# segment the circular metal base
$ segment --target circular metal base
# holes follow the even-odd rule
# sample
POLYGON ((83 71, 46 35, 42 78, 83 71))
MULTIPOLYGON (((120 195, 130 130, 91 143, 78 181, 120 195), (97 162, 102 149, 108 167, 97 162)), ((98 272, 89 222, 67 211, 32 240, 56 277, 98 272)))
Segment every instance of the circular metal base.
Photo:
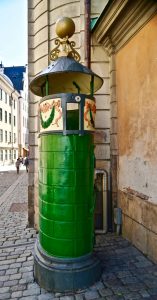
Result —
POLYGON ((101 273, 101 268, 100 261, 92 254, 85 255, 78 258, 66 259, 58 258, 50 256, 44 252, 37 239, 34 251, 34 273, 35 279, 40 286, 48 291, 62 292, 69 291, 73 291, 86 288, 93 284, 100 279, 101 273))

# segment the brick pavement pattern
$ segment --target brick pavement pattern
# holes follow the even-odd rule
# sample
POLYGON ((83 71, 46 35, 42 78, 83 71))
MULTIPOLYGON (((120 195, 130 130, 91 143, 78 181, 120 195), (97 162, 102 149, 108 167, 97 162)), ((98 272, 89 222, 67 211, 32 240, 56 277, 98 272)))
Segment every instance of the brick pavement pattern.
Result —
POLYGON ((84 290, 79 290, 74 293, 49 293, 43 289, 34 281, 33 272, 33 258, 32 253, 36 236, 35 229, 27 227, 27 210, 18 209, 27 203, 27 189, 28 177, 27 173, 23 172, 17 177, 13 172, 7 172, 3 174, 3 183, 8 185, 8 189, 0 188, 0 278, 0 299, 45 300, 53 299, 54 300, 93 300, 97 299, 106 300, 127 299, 125 300, 140 299, 148 299, 157 300, 157 265, 153 263, 127 241, 121 237, 113 234, 99 235, 96 238, 96 243, 95 250, 101 261, 102 267, 102 279, 89 288, 84 290), (13 184, 9 188, 9 182, 13 184), (11 207, 16 207, 16 209, 11 209, 11 207), (2 189, 3 195, 1 193, 2 189))

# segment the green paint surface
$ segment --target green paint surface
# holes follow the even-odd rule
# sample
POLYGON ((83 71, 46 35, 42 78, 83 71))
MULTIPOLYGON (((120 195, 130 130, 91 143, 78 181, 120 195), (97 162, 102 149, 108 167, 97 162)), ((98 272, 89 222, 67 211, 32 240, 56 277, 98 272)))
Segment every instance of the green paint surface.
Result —
POLYGON ((57 134, 49 134, 40 136, 40 150, 39 183, 39 210, 40 214, 39 219, 39 234, 40 244, 47 253, 53 256, 67 258, 72 258, 81 256, 92 252, 93 248, 94 197, 93 183, 94 181, 94 156, 93 135, 87 135, 82 136, 76 135, 71 135, 65 136, 57 134))

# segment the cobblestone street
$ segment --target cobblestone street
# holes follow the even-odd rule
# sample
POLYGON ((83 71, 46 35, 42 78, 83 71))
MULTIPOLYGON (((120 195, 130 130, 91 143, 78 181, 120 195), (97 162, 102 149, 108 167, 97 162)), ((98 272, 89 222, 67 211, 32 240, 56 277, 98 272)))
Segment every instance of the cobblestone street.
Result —
POLYGON ((108 300, 123 299, 129 300, 134 299, 148 299, 157 300, 157 265, 153 263, 127 241, 121 237, 113 234, 102 235, 96 236, 96 245, 95 250, 101 261, 103 270, 101 280, 86 290, 80 290, 75 293, 69 293, 65 294, 57 293, 49 293, 42 289, 34 282, 33 271, 33 258, 32 253, 36 236, 35 230, 31 228, 27 228, 27 173, 23 170, 18 177, 14 171, 1 173, 0 174, 1 183, 0 188, 0 299, 11 299, 46 300, 50 299, 57 300, 85 300, 104 299, 108 300))

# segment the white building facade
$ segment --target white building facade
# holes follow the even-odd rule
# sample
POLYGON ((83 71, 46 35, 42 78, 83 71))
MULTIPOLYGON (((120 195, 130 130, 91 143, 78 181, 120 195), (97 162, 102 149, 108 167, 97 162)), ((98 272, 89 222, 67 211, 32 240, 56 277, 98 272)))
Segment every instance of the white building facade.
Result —
POLYGON ((3 68, 0 68, 0 165, 7 165, 11 164, 15 162, 18 156, 18 121, 18 109, 19 111, 18 104, 18 100, 20 96, 20 94, 15 90, 11 81, 3 72, 3 68))

